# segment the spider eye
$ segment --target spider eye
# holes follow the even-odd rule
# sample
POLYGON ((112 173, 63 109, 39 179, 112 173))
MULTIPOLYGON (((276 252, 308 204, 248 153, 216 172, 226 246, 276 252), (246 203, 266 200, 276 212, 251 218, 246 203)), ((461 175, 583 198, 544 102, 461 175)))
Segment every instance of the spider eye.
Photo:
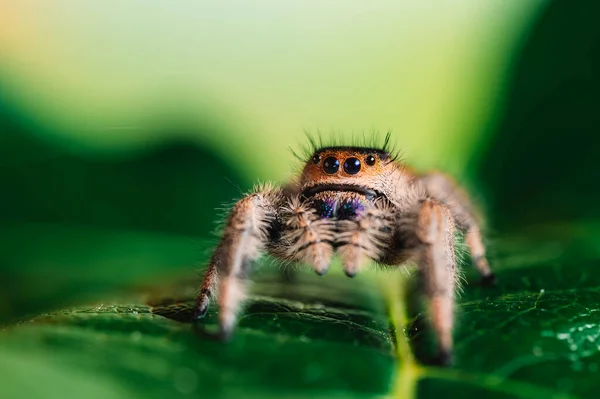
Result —
POLYGON ((366 159, 366 161, 367 165, 372 166, 375 164, 376 160, 375 156, 371 155, 368 155, 366 159))
POLYGON ((329 157, 324 160, 323 165, 323 169, 326 173, 331 174, 336 173, 339 169, 340 162, 334 157, 329 157))
POLYGON ((359 159, 352 157, 347 159, 346 159, 344 163, 344 171, 349 174, 353 175, 359 172, 361 167, 361 163, 359 159))
POLYGON ((312 161, 314 164, 318 164, 320 162, 321 158, 322 157, 318 154, 316 154, 312 157, 312 161))

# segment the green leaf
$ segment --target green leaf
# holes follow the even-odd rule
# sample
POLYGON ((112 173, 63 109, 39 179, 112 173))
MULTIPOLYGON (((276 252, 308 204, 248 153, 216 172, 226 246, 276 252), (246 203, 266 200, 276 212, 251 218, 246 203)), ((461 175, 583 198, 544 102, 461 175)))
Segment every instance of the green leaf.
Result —
MULTIPOLYGON (((579 226, 581 236, 573 235, 573 226, 562 226, 558 229, 547 229, 543 232, 532 230, 525 235, 496 242, 498 252, 493 266, 497 272, 499 283, 493 287, 466 286, 458 304, 457 318, 458 323, 455 335, 456 364, 454 368, 418 367, 419 397, 430 398, 450 391, 461 397, 495 397, 544 398, 595 397, 600 390, 600 381, 595 376, 600 365, 600 278, 596 272, 600 264, 597 250, 588 245, 600 236, 598 226, 579 226)), ((419 316, 408 329, 417 353, 426 353, 429 345, 427 334, 419 316)))
POLYGON ((258 273, 258 282, 233 338, 229 343, 216 342, 199 331, 216 327, 216 313, 213 307, 201 327, 192 322, 193 296, 199 276, 188 276, 170 287, 144 291, 152 293, 144 302, 138 293, 121 299, 41 315, 30 321, 9 327, 0 336, 0 373, 13 376, 7 383, 12 397, 57 396, 62 388, 82 392, 88 390, 99 397, 103 395, 126 397, 182 397, 192 393, 202 397, 332 397, 370 398, 385 395, 393 382, 395 363, 393 342, 383 301, 371 279, 351 281, 338 274, 322 279, 312 275, 298 274, 290 284, 279 273, 258 273), (23 384, 29 376, 36 376, 36 385, 23 384), (18 358, 22 367, 13 369, 12 358, 18 358), (73 383, 63 381, 73 377, 73 383))

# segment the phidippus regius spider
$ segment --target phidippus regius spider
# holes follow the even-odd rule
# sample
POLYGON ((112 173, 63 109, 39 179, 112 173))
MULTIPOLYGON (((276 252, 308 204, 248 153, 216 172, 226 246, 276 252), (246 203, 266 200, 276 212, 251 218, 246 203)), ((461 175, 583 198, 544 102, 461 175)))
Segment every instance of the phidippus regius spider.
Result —
POLYGON ((310 264, 318 275, 325 274, 336 251, 339 255, 346 275, 352 278, 372 260, 385 265, 399 267, 411 262, 417 263, 422 290, 428 300, 430 323, 437 338, 440 360, 447 363, 451 360, 454 298, 457 284, 454 243, 456 230, 463 232, 475 266, 485 281, 492 281, 494 277, 487 262, 480 232, 469 198, 443 173, 416 174, 394 157, 387 147, 389 134, 381 148, 334 146, 313 148, 298 179, 285 187, 262 185, 234 205, 224 229, 223 236, 210 261, 197 301, 197 316, 202 317, 207 312, 209 301, 218 292, 220 337, 227 338, 233 330, 238 309, 244 297, 246 283, 252 264, 264 251, 284 261, 310 264))

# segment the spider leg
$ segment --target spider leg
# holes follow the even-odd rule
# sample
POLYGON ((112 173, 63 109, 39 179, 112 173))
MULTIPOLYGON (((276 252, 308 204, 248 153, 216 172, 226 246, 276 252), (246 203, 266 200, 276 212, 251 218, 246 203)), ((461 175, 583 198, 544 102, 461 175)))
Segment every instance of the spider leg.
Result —
POLYGON ((496 279, 495 275, 491 270, 485 254, 485 248, 482 240, 482 236, 479 228, 475 225, 469 227, 466 233, 465 238, 467 244, 470 249, 472 260, 482 277, 482 281, 485 283, 494 283, 496 279))
POLYGON ((281 239, 272 250, 274 255, 288 261, 311 264, 317 274, 324 275, 327 271, 333 255, 334 225, 330 220, 321 218, 308 204, 302 202, 296 195, 289 199, 287 206, 283 207, 282 218, 284 228, 281 239))
POLYGON ((269 231, 276 219, 276 205, 281 196, 280 190, 267 187, 261 191, 254 192, 236 203, 231 212, 221 240, 212 257, 203 281, 201 291, 197 299, 197 317, 205 316, 210 299, 215 294, 215 288, 219 285, 219 324, 221 338, 227 338, 231 333, 236 321, 236 314, 241 303, 245 297, 245 289, 253 261, 259 257, 269 239, 269 231))
POLYGON ((474 208, 467 194, 454 183, 451 178, 444 174, 438 172, 435 172, 421 176, 417 179, 425 188, 430 195, 446 204, 451 212, 458 229, 465 233, 465 241, 470 251, 472 259, 474 265, 481 275, 484 282, 489 283, 493 282, 495 278, 487 260, 479 224, 477 220, 474 208))
POLYGON ((219 261, 222 257, 222 246, 220 243, 212 256, 207 269, 205 273, 199 294, 196 299, 196 317, 201 318, 205 316, 208 310, 208 307, 211 299, 215 297, 218 284, 218 269, 219 261))
POLYGON ((348 277, 354 277, 358 272, 362 270, 371 259, 376 260, 380 260, 383 255, 386 248, 389 247, 391 236, 391 224, 392 214, 390 210, 386 208, 371 207, 361 213, 357 219, 351 220, 341 220, 337 222, 337 227, 339 232, 336 238, 336 242, 343 265, 345 273, 348 277))
POLYGON ((412 247, 417 263, 423 289, 429 305, 429 320, 437 338, 439 359, 442 364, 448 364, 452 362, 452 334, 454 319, 454 299, 457 282, 455 266, 454 245, 454 223, 450 211, 443 204, 431 199, 423 199, 419 204, 417 211, 404 216, 399 221, 399 225, 406 244, 412 247))

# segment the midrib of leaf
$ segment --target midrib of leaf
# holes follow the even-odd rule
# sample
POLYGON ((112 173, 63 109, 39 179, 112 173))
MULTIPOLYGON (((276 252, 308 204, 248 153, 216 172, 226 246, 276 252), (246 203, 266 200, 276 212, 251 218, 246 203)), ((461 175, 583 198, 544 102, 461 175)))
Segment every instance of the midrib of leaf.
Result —
POLYGON ((393 391, 393 397, 397 399, 410 399, 416 397, 416 390, 418 381, 422 372, 422 367, 417 364, 409 346, 408 340, 404 334, 404 326, 408 324, 407 314, 404 300, 404 290, 406 277, 396 272, 393 278, 386 279, 383 287, 389 306, 389 313, 390 323, 395 334, 396 354, 399 360, 397 373, 393 391))

